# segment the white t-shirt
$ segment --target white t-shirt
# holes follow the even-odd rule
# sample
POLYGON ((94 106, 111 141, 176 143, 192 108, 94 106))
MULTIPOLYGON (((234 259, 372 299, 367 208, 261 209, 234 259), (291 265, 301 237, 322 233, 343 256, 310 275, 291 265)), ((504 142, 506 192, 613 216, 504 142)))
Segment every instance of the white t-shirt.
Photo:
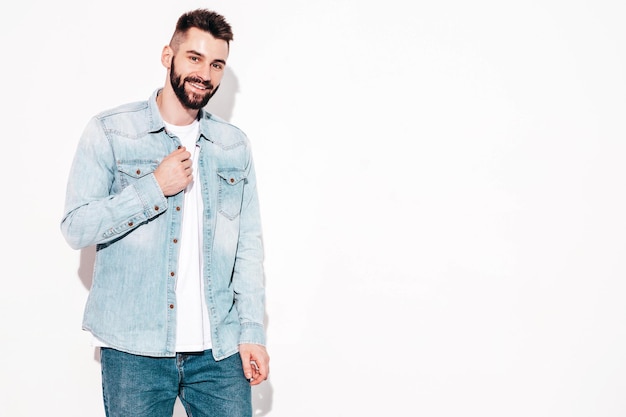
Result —
POLYGON ((176 284, 176 303, 177 307, 176 328, 176 352, 202 351, 211 348, 211 337, 209 320, 204 292, 202 268, 202 224, 203 206, 200 183, 197 179, 199 174, 198 167, 199 146, 197 146, 197 140, 199 136, 199 123, 196 121, 188 126, 177 126, 165 123, 167 131, 177 136, 183 145, 191 154, 194 181, 188 185, 184 192, 183 214, 179 253, 179 265, 176 284))

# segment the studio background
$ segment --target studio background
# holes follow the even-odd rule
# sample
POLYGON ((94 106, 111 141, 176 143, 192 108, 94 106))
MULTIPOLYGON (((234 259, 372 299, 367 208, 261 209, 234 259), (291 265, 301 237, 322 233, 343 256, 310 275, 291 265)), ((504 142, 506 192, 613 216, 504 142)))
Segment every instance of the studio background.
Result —
MULTIPOLYGON (((225 15, 235 29, 227 73, 210 109, 245 130, 252 142, 259 183, 266 256, 268 348, 271 355, 271 379, 254 390, 255 416, 288 417, 391 416, 459 417, 618 417, 626 415, 625 189, 626 31, 623 1, 474 1, 450 0, 422 2, 358 0, 124 1, 93 2, 24 0, 0 5, 0 39, 2 43, 2 164, 3 274, 0 295, 0 416, 103 416, 98 357, 81 325, 94 252, 70 250, 60 232, 66 180, 76 145, 87 120, 99 111, 130 101, 145 100, 166 78, 159 58, 180 13, 196 7, 210 7, 225 15)), ((175 417, 185 415, 177 404, 175 417)))

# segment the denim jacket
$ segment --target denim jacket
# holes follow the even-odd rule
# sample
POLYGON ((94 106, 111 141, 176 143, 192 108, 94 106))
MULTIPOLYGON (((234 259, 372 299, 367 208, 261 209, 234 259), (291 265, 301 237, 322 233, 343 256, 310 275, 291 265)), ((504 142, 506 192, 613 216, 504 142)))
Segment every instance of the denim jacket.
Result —
MULTIPOLYGON (((147 101, 128 104, 98 114, 89 121, 79 142, 68 179, 64 216, 61 222, 61 230, 69 245, 75 249, 96 245, 93 281, 85 307, 82 327, 112 348, 139 355, 163 357, 175 356, 176 313, 175 292, 179 257, 178 240, 181 230, 183 207, 183 192, 169 197, 164 196, 153 173, 163 159, 180 145, 179 138, 167 133, 156 103, 157 89, 147 101)), ((213 355, 217 361, 237 352, 239 343, 265 344, 263 251, 257 185, 249 141, 244 133, 228 123, 202 110, 199 115, 200 128, 198 168, 204 209, 202 218, 204 294, 210 318, 213 355)))

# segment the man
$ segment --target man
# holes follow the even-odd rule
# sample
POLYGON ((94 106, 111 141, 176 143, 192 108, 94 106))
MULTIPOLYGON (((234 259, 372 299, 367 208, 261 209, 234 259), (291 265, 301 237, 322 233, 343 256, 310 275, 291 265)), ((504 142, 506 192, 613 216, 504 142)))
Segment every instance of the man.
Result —
POLYGON ((107 417, 170 416, 177 396, 190 416, 252 416, 251 387, 268 378, 269 358, 265 348, 263 252, 255 172, 248 139, 242 131, 202 109, 220 85, 233 36, 230 26, 221 15, 203 8, 182 14, 169 44, 163 48, 161 60, 167 71, 165 85, 154 92, 148 101, 128 104, 101 113, 90 120, 78 144, 67 186, 66 207, 61 229, 70 246, 76 249, 96 245, 94 274, 82 326, 93 334, 96 345, 100 346, 104 403, 107 417))

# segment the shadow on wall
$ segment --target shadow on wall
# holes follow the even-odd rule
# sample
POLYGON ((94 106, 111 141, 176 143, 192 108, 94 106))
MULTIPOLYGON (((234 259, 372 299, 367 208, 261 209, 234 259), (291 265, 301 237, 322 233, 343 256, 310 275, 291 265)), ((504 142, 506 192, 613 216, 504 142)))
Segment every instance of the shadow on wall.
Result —
POLYGON ((239 85, 238 80, 231 68, 227 66, 225 72, 218 90, 204 109, 208 112, 214 114, 229 122, 231 121, 235 104, 236 95, 239 91, 239 85))
MULTIPOLYGON (((239 88, 238 80, 231 69, 227 67, 218 92, 214 96, 206 107, 207 112, 214 114, 227 121, 231 120, 235 103, 235 98, 239 88)), ((272 407, 273 389, 269 380, 252 388, 252 394, 253 416, 264 416, 268 414, 272 407)), ((96 253, 95 246, 82 249, 80 255, 80 264, 78 270, 78 276, 84 287, 88 290, 91 288, 94 265, 96 253)), ((186 412, 178 399, 174 408, 173 417, 186 417, 186 412)), ((94 360, 100 362, 100 353, 97 347, 94 351, 94 360)), ((268 319, 266 314, 265 320, 267 325, 268 319)))

